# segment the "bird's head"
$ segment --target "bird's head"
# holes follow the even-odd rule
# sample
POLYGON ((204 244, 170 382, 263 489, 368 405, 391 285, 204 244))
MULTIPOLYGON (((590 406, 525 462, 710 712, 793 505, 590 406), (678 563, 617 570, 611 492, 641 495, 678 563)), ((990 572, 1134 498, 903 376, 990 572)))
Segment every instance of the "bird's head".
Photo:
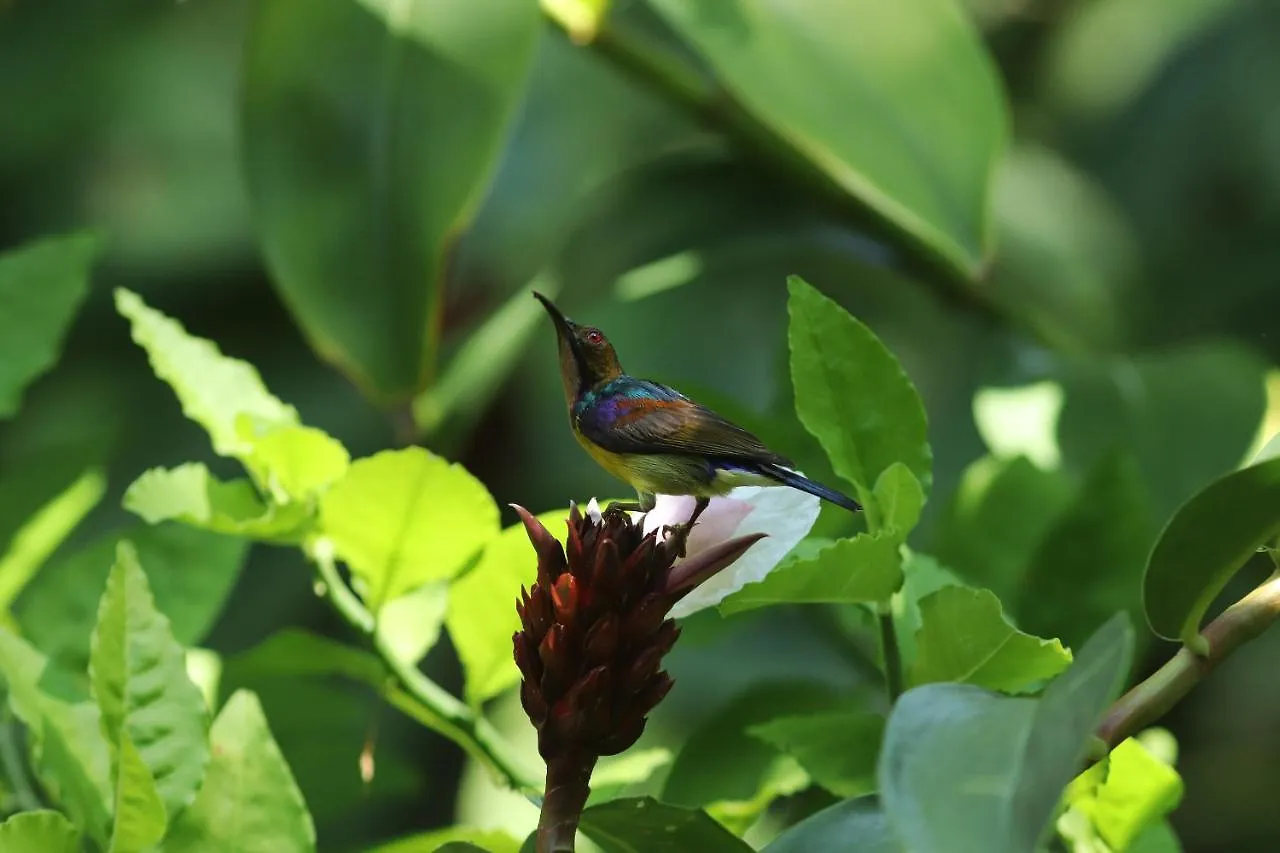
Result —
POLYGON ((557 331, 561 374, 567 401, 571 404, 584 392, 599 384, 620 376, 622 372, 615 350, 603 333, 596 327, 577 324, 570 320, 546 297, 534 291, 534 296, 540 301, 551 317, 557 331))

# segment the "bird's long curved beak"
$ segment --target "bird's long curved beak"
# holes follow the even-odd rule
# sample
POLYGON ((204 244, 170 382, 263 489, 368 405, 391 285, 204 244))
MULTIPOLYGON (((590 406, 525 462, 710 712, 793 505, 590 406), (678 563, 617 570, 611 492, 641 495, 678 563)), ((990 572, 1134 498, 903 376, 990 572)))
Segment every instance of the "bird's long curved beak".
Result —
POLYGON ((557 332, 562 339, 571 345, 575 342, 572 322, 568 320, 549 298, 534 290, 533 295, 543 306, 551 317, 556 327, 557 332))

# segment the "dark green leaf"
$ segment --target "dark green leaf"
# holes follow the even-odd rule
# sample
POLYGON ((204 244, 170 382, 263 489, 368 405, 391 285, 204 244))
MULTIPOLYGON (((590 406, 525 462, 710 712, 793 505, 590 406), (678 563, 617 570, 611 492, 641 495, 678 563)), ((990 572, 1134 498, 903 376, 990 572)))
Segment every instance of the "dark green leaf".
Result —
POLYGON ((798 2, 752 2, 733 0, 706 5, 654 0, 654 8, 711 64, 721 85, 759 122, 768 141, 800 156, 840 189, 864 203, 922 248, 965 276, 976 276, 991 249, 990 192, 995 165, 1005 145, 1007 122, 1000 86, 977 33, 959 6, 939 0, 909 0, 888 4, 866 0, 837 4, 813 0, 798 2))
POLYGON ((431 5, 319 0, 302 4, 270 0, 258 4, 251 22, 244 76, 243 126, 248 186, 266 256, 275 282, 315 348, 379 400, 404 400, 426 387, 436 367, 443 291, 450 254, 478 205, 532 60, 540 23, 536 4, 514 0, 449 0, 431 5), (315 45, 331 45, 331 62, 316 63, 315 45))
POLYGON ((1217 480, 1187 501, 1166 525, 1150 555, 1143 581, 1143 602, 1152 631, 1163 637, 1194 643, 1199 634, 1200 624, 1209 606, 1233 576, 1256 550, 1280 534, 1280 457, 1236 471, 1217 480))
POLYGON ((387 667, 380 659, 369 652, 298 628, 284 628, 250 650, 234 658, 234 665, 243 677, 250 678, 277 675, 340 675, 377 687, 384 685, 387 675, 387 667))
POLYGON ((1075 662, 1036 699, 1007 697, 964 684, 932 684, 906 691, 889 717, 879 768, 879 785, 886 812, 906 847, 915 853, 1020 853, 1036 849, 1052 818, 1061 794, 1085 755, 1088 740, 1107 703, 1117 694, 1129 664, 1134 636, 1127 619, 1118 615, 1101 627, 1076 655, 1075 662))
POLYGON ((751 853, 752 848, 727 830, 704 812, 667 804, 647 797, 616 800, 590 807, 583 812, 580 830, 599 846, 603 853, 683 853, 694 850, 704 853, 751 853))
POLYGON ((48 809, 16 813, 0 824, 0 851, 7 853, 81 853, 80 833, 62 814, 48 809))
POLYGON ((814 814, 790 828, 764 848, 763 853, 815 853, 819 851, 840 851, 844 853, 906 853, 906 849, 898 839, 875 796, 864 796, 838 803, 814 814))
MULTIPOLYGON (((156 609, 149 585, 131 543, 121 542, 103 594, 91 647, 89 672, 93 695, 101 711, 102 727, 120 786, 128 782, 138 801, 140 827, 133 837, 144 839, 154 814, 142 775, 152 778, 161 803, 161 835, 164 814, 176 814, 194 799, 208 762, 207 713, 203 696, 187 675, 184 648, 174 639, 168 619, 156 609), (126 765, 126 752, 137 752, 138 766, 126 765)), ((150 844, 139 841, 141 850, 150 844)))
POLYGON ((0 420, 12 416, 19 408, 23 392, 32 381, 49 370, 57 361, 64 337, 88 291, 91 266, 100 249, 100 239, 92 234, 78 234, 41 240, 0 255, 0 420))
POLYGON ((842 797, 853 797, 874 791, 876 767, 885 721, 883 716, 870 712, 851 710, 838 710, 810 714, 779 717, 749 728, 750 733, 795 758, 817 784, 842 797))
POLYGON ((916 655, 907 680, 912 686, 932 682, 959 682, 1006 692, 1017 692, 1057 675, 1071 663, 1071 655, 1058 640, 1045 640, 1020 632, 1005 619, 998 599, 989 591, 948 585, 922 598, 919 603, 922 626, 916 636, 916 655))
POLYGON ((271 733, 259 701, 252 692, 240 690, 229 698, 211 727, 210 737, 213 756, 206 779, 195 801, 176 821, 165 846, 182 853, 303 853, 315 850, 316 840, 313 822, 294 778, 271 733))
POLYGON ((884 470, 901 461, 917 479, 927 495, 931 482, 932 455, 927 440, 926 418, 921 399, 895 357, 869 329, 837 304, 794 275, 788 278, 789 339, 791 356, 791 374, 797 413, 805 428, 818 439, 839 476, 857 485, 864 502, 884 470))

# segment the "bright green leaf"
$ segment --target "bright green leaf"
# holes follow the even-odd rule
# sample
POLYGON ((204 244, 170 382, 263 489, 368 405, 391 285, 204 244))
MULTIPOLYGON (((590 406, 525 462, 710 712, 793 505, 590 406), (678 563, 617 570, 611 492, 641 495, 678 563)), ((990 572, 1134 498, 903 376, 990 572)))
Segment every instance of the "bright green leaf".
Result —
POLYGON ((719 85, 762 126, 759 134, 799 156, 840 190, 864 204, 917 245, 961 275, 976 278, 991 250, 990 196, 994 169, 1005 147, 1007 121, 1000 83, 979 35, 963 8, 949 0, 853 0, 841 4, 816 0, 724 0, 708 6, 669 0, 653 0, 654 9, 713 67, 719 85))
POLYGON ((603 853, 683 853, 694 850, 704 853, 751 853, 752 848, 727 830, 704 812, 667 804, 648 797, 613 800, 584 810, 579 830, 596 843, 603 853))
POLYGON ((585 44, 592 41, 609 10, 610 0, 541 0, 540 4, 544 12, 561 26, 577 44, 585 44))
POLYGON ((750 733, 795 758, 817 784, 842 797, 854 797, 874 791, 876 783, 876 763, 885 724, 883 715, 854 710, 837 710, 812 714, 779 717, 749 728, 750 733))
POLYGON ((1039 699, 1008 697, 966 684, 932 684, 907 690, 896 704, 887 724, 878 773, 880 795, 895 830, 913 853, 1023 853, 1036 849, 1054 814, 1061 795, 1085 755, 1089 738, 1106 706, 1118 692, 1128 668, 1134 636, 1127 619, 1120 614, 1102 626, 1080 650, 1071 666, 1048 686, 1039 699))
POLYGON ((117 311, 131 322, 133 340, 145 349, 155 374, 170 385, 178 397, 185 415, 200 424, 209 434, 215 453, 248 461, 254 444, 237 429, 237 420, 245 415, 255 424, 270 426, 291 426, 299 424, 295 408, 281 402, 267 390, 256 368, 244 361, 225 356, 213 342, 189 334, 180 323, 147 306, 139 296, 125 289, 116 289, 115 296, 117 311))
POLYGON ((926 415, 919 395, 895 357, 869 329, 833 301, 796 276, 788 277, 789 340, 792 378, 797 414, 804 427, 819 440, 837 474, 858 486, 861 495, 871 491, 882 473, 898 461, 908 467, 927 495, 931 482, 932 453, 927 440, 926 415))
POLYGON ((1154 756, 1135 738, 1127 738, 1114 748, 1104 763, 1095 765, 1075 780, 1068 790, 1068 804, 1087 817, 1101 838, 1114 850, 1127 850, 1146 829, 1156 824, 1178 805, 1183 792, 1183 783, 1176 770, 1154 756))
POLYGON ((1202 620, 1211 603, 1252 554, 1280 534, 1280 457, 1222 476, 1187 501, 1167 523, 1149 557, 1143 582, 1143 602, 1152 631, 1163 637, 1194 643, 1202 620))
POLYGON ((838 803, 812 815, 788 829, 764 848, 763 853, 814 853, 818 851, 840 851, 844 853, 906 853, 906 849, 898 839, 875 796, 864 796, 838 803))
POLYGON ((657 770, 670 764, 674 757, 671 751, 663 746, 646 749, 631 749, 620 755, 601 759, 592 775, 588 805, 619 798, 632 786, 648 781, 657 770))
POLYGON ((210 736, 213 756, 204 783, 194 803, 177 818, 165 846, 184 853, 308 853, 315 850, 316 840, 313 822, 294 778, 269 728, 260 703, 252 692, 241 690, 231 696, 212 725, 210 736))
POLYGON ((388 674, 387 667, 380 659, 369 652, 298 628, 284 628, 248 651, 236 657, 233 664, 242 678, 279 675, 340 675, 377 687, 384 685, 388 674))
POLYGON ((880 524, 900 541, 904 541, 919 521, 925 498, 920 482, 902 462, 895 462, 880 474, 876 481, 873 492, 880 524))
POLYGON ((998 597, 989 591, 949 585, 932 593, 919 601, 922 625, 916 637, 916 658, 908 676, 912 686, 932 682, 960 682, 1005 692, 1017 692, 1057 675, 1071 663, 1071 655, 1057 639, 1045 640, 1020 632, 1005 619, 998 597))
POLYGON ((342 444, 321 430, 303 426, 286 426, 270 430, 253 441, 251 457, 254 468, 263 472, 268 486, 278 503, 284 504, 292 500, 302 501, 308 499, 345 474, 350 461, 349 453, 342 444))
POLYGON ((7 551, 0 556, 0 612, 7 610, 21 591, 25 588, 37 571, 101 499, 107 485, 103 472, 96 468, 88 470, 39 510, 14 534, 7 551))
POLYGON ((218 618, 244 566, 248 548, 246 541, 177 525, 154 527, 140 526, 118 530, 43 568, 19 599, 15 612, 24 635, 38 648, 70 669, 81 670, 88 666, 90 642, 99 603, 120 541, 127 539, 135 547, 160 611, 168 617, 175 637, 182 646, 193 646, 203 641, 218 618))
POLYGON ((117 733, 119 740, 111 745, 118 747, 115 778, 114 819, 109 853, 145 853, 164 836, 168 819, 156 782, 127 731, 122 730, 117 733))
MULTIPOLYGON (((465 678, 465 694, 469 703, 476 705, 518 683, 521 678, 512 658, 511 635, 521 626, 514 602, 522 585, 529 586, 536 580, 537 557, 522 524, 518 523, 505 529, 488 543, 475 567, 449 586, 446 620, 449 635, 463 665, 465 678)), ((567 535, 566 510, 555 510, 536 517, 563 546, 567 535)))
POLYGON ((371 0, 314 0, 305 4, 270 0, 257 5, 251 19, 244 72, 243 127, 247 183, 271 277, 315 349, 380 401, 403 400, 425 388, 435 371, 447 260, 476 211, 521 92, 541 28, 537 5, 523 0, 449 0, 429 4, 371 0), (316 63, 316 44, 334 45, 334 62, 316 63))
POLYGON ((402 661, 415 664, 423 658, 438 641, 444 622, 450 589, 445 582, 436 582, 418 588, 389 602, 383 609, 379 617, 376 630, 387 646, 402 661))
POLYGON ((150 588, 132 544, 121 541, 101 604, 91 649, 89 671, 93 694, 102 714, 102 729, 111 751, 113 766, 124 764, 123 750, 136 748, 143 764, 154 776, 155 786, 168 814, 175 814, 194 799, 208 761, 207 713, 203 697, 187 675, 184 650, 173 637, 168 619, 156 609, 150 588))
POLYGON ((858 534, 855 538, 839 540, 808 557, 789 560, 758 583, 752 583, 724 599, 719 606, 720 613, 727 615, 772 604, 877 602, 888 600, 901 584, 903 579, 898 541, 887 535, 858 534))
POLYGON ((123 506, 151 524, 175 520, 204 530, 281 544, 298 543, 311 528, 312 510, 300 503, 266 505, 253 484, 247 478, 224 482, 215 478, 203 463, 187 463, 172 469, 154 468, 145 472, 131 484, 124 496, 123 506))
POLYGON ((519 853, 521 844, 518 840, 501 831, 479 829, 462 826, 455 826, 445 829, 406 837, 374 848, 368 853, 437 853, 447 845, 464 843, 473 845, 472 849, 484 850, 490 853, 519 853))
POLYGON ((82 849, 79 831, 60 813, 49 809, 16 813, 0 824, 0 851, 7 853, 79 853, 82 849))
POLYGON ((364 588, 364 596, 375 613, 390 601, 428 582, 452 579, 498 533, 498 509, 485 487, 457 463, 451 464, 421 448, 415 447, 384 452, 353 462, 346 476, 321 496, 322 527, 332 541, 338 557, 345 561, 364 588))
POLYGON ((35 379, 49 370, 57 361, 64 337, 88 291, 91 266, 101 247, 101 240, 93 234, 84 233, 40 240, 0 254, 0 419, 10 417, 18 410, 24 389, 35 379))

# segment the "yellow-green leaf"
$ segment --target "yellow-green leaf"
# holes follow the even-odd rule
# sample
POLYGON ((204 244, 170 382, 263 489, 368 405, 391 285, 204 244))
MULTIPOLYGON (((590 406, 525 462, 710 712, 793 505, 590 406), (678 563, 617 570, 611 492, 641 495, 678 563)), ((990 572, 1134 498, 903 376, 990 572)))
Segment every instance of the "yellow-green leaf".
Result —
POLYGON ((321 430, 302 426, 287 426, 272 430, 253 440, 251 458, 255 468, 264 473, 268 487, 275 497, 277 503, 308 499, 344 475, 350 462, 349 453, 342 444, 321 430))
POLYGON ((0 824, 0 850, 4 853, 78 853, 82 850, 80 832, 59 812, 43 809, 16 813, 0 824))

